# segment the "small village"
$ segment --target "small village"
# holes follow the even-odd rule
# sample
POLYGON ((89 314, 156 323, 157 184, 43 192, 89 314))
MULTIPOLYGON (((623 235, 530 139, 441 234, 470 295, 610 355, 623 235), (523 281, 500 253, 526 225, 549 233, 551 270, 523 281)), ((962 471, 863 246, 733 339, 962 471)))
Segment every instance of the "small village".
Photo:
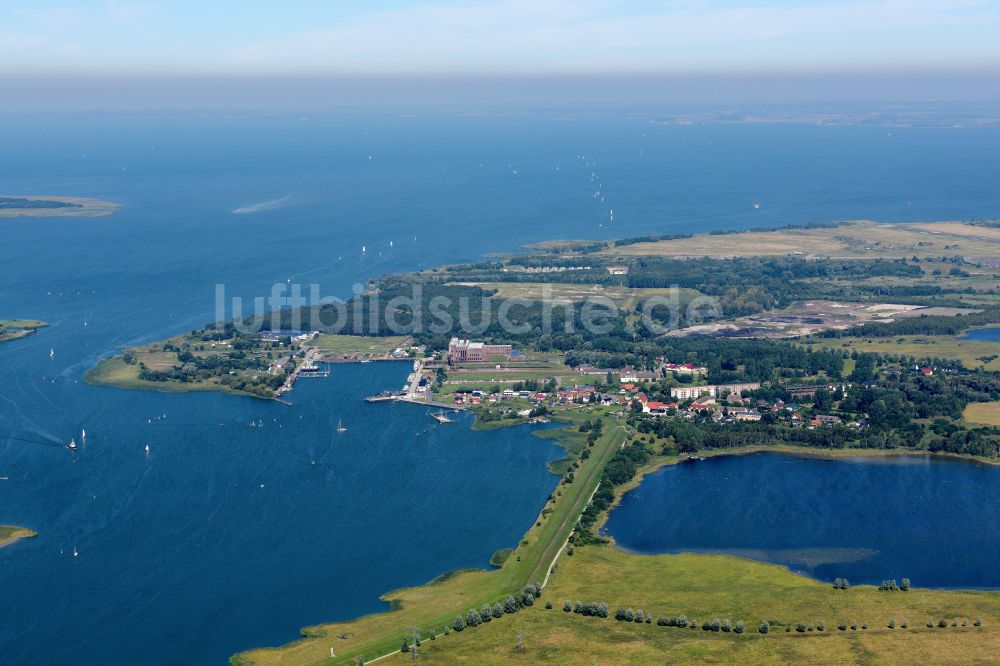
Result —
POLYGON ((393 399, 457 410, 472 409, 484 421, 514 419, 542 420, 559 410, 600 407, 609 408, 613 417, 622 418, 628 414, 653 418, 674 418, 690 421, 726 423, 784 422, 795 427, 810 429, 842 425, 852 428, 865 428, 864 420, 846 420, 839 416, 817 412, 815 396, 820 392, 836 400, 851 388, 851 383, 831 383, 786 387, 782 390, 791 400, 753 397, 763 386, 758 382, 719 384, 684 384, 669 386, 674 378, 691 383, 709 374, 707 368, 690 363, 676 363, 661 359, 656 370, 638 370, 631 366, 619 368, 598 368, 594 366, 534 368, 532 357, 507 346, 452 338, 447 351, 414 361, 414 369, 402 390, 385 392, 369 401, 393 399))

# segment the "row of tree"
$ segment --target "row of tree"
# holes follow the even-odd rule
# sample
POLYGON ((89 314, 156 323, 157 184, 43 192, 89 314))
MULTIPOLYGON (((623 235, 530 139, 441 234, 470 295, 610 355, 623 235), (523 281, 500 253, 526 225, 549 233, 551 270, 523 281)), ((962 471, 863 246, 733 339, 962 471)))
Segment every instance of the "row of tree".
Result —
POLYGON ((506 614, 514 614, 523 608, 532 606, 537 598, 542 595, 542 587, 536 582, 525 585, 517 596, 507 595, 501 600, 492 604, 484 603, 480 609, 470 608, 464 616, 458 614, 452 624, 452 628, 459 633, 467 628, 472 628, 499 618, 506 614))

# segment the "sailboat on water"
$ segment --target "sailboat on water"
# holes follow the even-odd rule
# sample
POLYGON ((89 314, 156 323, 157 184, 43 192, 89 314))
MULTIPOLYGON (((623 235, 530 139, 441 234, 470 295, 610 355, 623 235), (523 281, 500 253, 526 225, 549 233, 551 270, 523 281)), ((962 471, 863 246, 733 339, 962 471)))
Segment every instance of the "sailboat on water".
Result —
POLYGON ((338 422, 337 428, 337 432, 346 432, 347 428, 343 426, 342 419, 339 419, 338 422))

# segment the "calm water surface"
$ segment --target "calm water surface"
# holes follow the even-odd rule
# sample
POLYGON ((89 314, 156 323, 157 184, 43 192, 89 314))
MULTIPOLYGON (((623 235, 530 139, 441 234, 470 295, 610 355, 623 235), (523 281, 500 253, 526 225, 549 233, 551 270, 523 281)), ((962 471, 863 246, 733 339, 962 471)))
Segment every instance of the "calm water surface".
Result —
MULTIPOLYGON (((363 404, 362 395, 402 383, 407 368, 389 364, 338 367, 328 380, 305 380, 292 393, 293 407, 225 395, 140 393, 88 386, 81 381, 89 366, 126 345, 162 338, 202 325, 213 317, 215 284, 243 296, 265 296, 274 282, 318 283, 324 296, 349 296, 353 285, 377 275, 466 260, 550 238, 598 238, 769 226, 857 218, 904 220, 981 218, 1000 209, 1000 132, 762 125, 674 127, 650 124, 643 117, 360 115, 0 117, 0 194, 59 194, 109 198, 124 206, 113 218, 0 219, 0 316, 41 318, 53 326, 28 339, 0 345, 0 477, 0 523, 30 526, 41 536, 0 550, 0 652, 3 663, 220 664, 234 651, 296 639, 300 626, 380 610, 379 594, 461 567, 486 566, 493 550, 515 544, 557 481, 544 468, 560 452, 522 428, 484 433, 468 431, 467 422, 439 428, 417 407, 363 404), (74 458, 61 446, 86 427, 88 447, 74 458), (342 437, 332 431, 338 417, 350 428, 342 437)), ((930 514, 952 511, 955 503, 902 515, 892 530, 902 539, 916 539, 930 514)), ((870 520, 880 509, 844 497, 839 513, 870 520)), ((900 573, 926 585, 930 576, 910 566, 900 573)), ((818 523, 826 514, 806 506, 799 519, 818 523)), ((734 509, 731 503, 712 501, 714 519, 734 509)), ((950 567, 948 575, 978 576, 970 567, 950 567)), ((992 510, 985 494, 977 511, 992 510)))
POLYGON ((993 342, 1000 343, 1000 327, 989 327, 987 328, 977 329, 966 332, 961 338, 972 341, 993 342))
POLYGON ((708 552, 732 554, 782 564, 825 581, 844 576, 853 583, 877 583, 884 579, 910 578, 914 585, 929 587, 1000 587, 1000 530, 1000 467, 925 456, 828 460, 766 453, 743 456, 723 456, 666 467, 646 477, 638 488, 626 494, 608 519, 607 530, 625 550, 642 553, 708 552))

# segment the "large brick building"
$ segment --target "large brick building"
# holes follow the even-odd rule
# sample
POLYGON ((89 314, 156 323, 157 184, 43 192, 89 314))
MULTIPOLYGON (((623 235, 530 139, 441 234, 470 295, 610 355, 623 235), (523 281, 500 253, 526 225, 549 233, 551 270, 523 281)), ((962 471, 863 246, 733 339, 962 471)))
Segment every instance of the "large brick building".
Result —
POLYGON ((488 362, 491 357, 499 356, 508 357, 512 354, 512 346, 489 344, 481 342, 474 342, 453 337, 449 343, 448 356, 449 362, 453 364, 460 363, 481 363, 488 362))

